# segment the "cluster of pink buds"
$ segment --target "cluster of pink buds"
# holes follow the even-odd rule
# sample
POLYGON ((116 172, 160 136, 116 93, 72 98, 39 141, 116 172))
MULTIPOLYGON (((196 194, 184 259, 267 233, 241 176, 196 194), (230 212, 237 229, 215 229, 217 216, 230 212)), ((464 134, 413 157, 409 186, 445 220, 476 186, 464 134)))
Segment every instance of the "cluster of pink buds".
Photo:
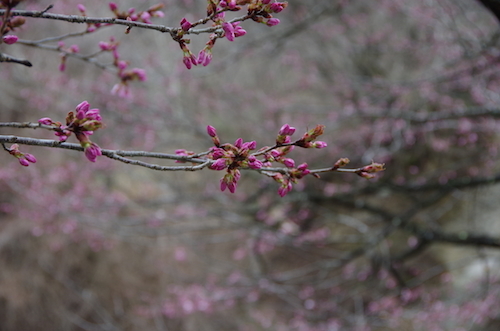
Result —
POLYGON ((268 26, 274 26, 280 23, 279 19, 273 17, 272 13, 279 13, 285 9, 289 4, 286 2, 281 2, 269 0, 264 0, 260 1, 257 1, 249 5, 248 15, 253 14, 252 19, 257 22, 265 24, 268 26))
POLYGON ((66 141, 73 132, 84 149, 85 155, 90 162, 95 162, 97 157, 98 156, 102 155, 100 147, 91 141, 89 137, 99 128, 103 127, 102 119, 99 109, 90 109, 90 104, 86 101, 84 101, 76 107, 75 112, 69 112, 66 118, 66 126, 59 122, 55 122, 49 118, 43 118, 37 121, 43 125, 53 126, 53 129, 61 142, 66 141))
POLYGON ((130 92, 128 82, 136 80, 145 81, 147 78, 145 70, 139 68, 127 69, 129 65, 129 62, 120 59, 120 55, 118 51, 119 42, 116 41, 114 37, 110 37, 110 42, 106 42, 102 41, 98 43, 101 50, 107 52, 111 52, 113 56, 113 64, 118 70, 117 74, 119 79, 120 79, 120 83, 115 84, 111 90, 111 94, 120 96, 121 97, 126 97, 130 96, 130 92))
MULTIPOLYGON (((296 146, 307 148, 322 148, 327 146, 326 142, 315 141, 324 131, 324 126, 318 125, 313 129, 306 132, 299 140, 292 142, 291 136, 295 133, 296 129, 285 123, 281 128, 276 139, 276 145, 272 147, 263 147, 255 153, 249 152, 256 149, 256 141, 244 142, 242 138, 238 138, 234 144, 222 144, 218 136, 215 128, 211 126, 207 126, 207 132, 215 146, 211 148, 208 157, 213 160, 209 167, 214 170, 226 170, 227 174, 221 179, 221 190, 228 188, 231 193, 235 191, 240 174, 238 169, 243 168, 247 168, 266 171, 266 167, 271 167, 273 162, 277 162, 286 166, 287 170, 282 172, 268 172, 267 175, 271 177, 281 185, 278 191, 279 195, 283 197, 293 189, 292 184, 296 183, 305 176, 311 173, 306 162, 296 167, 295 161, 287 156, 296 146), (262 160, 258 160, 257 156, 261 156, 262 160)), ((313 174, 316 178, 319 175, 313 174)))
POLYGON ((219 171, 223 170, 227 170, 226 174, 221 180, 221 190, 224 191, 227 187, 231 193, 235 192, 240 175, 239 168, 261 169, 263 166, 263 162, 257 159, 256 155, 251 155, 249 152, 256 149, 256 141, 244 142, 242 138, 238 138, 233 144, 227 143, 221 145, 215 128, 211 126, 207 126, 207 134, 211 137, 215 147, 212 147, 208 156, 210 159, 214 160, 209 167, 210 169, 219 171))
POLYGON ((9 148, 7 148, 7 151, 12 155, 18 159, 19 163, 23 166, 29 166, 30 163, 35 163, 37 162, 36 158, 32 154, 26 153, 21 152, 19 149, 19 145, 18 144, 14 144, 9 148))
POLYGON ((278 194, 283 197, 293 189, 292 183, 298 183, 298 180, 309 174, 310 174, 307 163, 303 163, 296 168, 291 169, 289 173, 285 175, 279 173, 272 176, 274 180, 280 184, 280 186, 278 190, 278 194))
POLYGON ((194 64, 195 67, 198 63, 198 59, 196 57, 187 46, 187 45, 185 40, 180 40, 179 45, 183 52, 183 62, 187 69, 191 69, 194 64))
POLYGON ((270 26, 274 26, 280 23, 280 19, 274 18, 272 14, 279 13, 288 6, 287 2, 280 2, 272 0, 208 0, 207 13, 207 19, 198 21, 193 23, 184 18, 180 22, 180 28, 176 30, 176 35, 174 39, 178 42, 183 52, 183 63, 189 69, 199 64, 206 66, 211 62, 212 56, 212 49, 215 43, 216 39, 224 37, 231 42, 237 38, 245 35, 248 32, 240 25, 241 21, 250 20, 270 26), (211 34, 209 40, 204 48, 199 53, 197 59, 192 53, 186 45, 190 43, 190 39, 184 39, 185 35, 191 33, 191 29, 200 24, 205 24, 208 20, 212 20, 212 27, 216 28, 215 32, 211 34), (225 15, 227 11, 234 12, 242 10, 243 6, 247 6, 247 13, 244 17, 231 21, 227 21, 225 15))
POLYGON ((225 37, 230 41, 234 41, 235 38, 238 37, 244 36, 247 32, 240 25, 239 27, 240 22, 233 22, 231 23, 227 22, 223 22, 222 24, 222 28, 225 34, 225 37))
POLYGON ((126 11, 123 12, 119 11, 117 3, 113 2, 110 2, 109 5, 110 10, 115 14, 116 18, 121 19, 127 20, 145 22, 143 23, 151 24, 151 17, 157 17, 161 18, 164 17, 164 13, 160 9, 164 8, 164 4, 157 4, 152 6, 145 11, 139 11, 137 12, 135 8, 130 8, 126 11))

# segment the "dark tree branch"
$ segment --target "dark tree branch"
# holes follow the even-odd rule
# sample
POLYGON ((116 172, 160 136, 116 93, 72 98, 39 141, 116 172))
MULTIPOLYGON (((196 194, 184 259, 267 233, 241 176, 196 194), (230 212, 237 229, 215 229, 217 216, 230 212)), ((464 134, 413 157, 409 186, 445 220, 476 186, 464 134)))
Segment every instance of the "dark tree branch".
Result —
POLYGON ((21 64, 26 66, 28 67, 32 67, 32 63, 27 60, 19 59, 16 58, 3 53, 0 53, 0 62, 4 62, 21 64))

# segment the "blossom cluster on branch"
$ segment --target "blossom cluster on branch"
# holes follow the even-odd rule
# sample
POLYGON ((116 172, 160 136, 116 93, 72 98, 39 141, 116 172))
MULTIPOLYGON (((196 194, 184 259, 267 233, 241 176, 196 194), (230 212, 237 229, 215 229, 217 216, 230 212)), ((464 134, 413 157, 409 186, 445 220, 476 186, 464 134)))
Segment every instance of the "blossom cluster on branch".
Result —
MULTIPOLYGON (((164 17, 163 4, 156 4, 144 11, 138 11, 134 8, 123 10, 114 2, 109 2, 109 8, 115 17, 97 18, 87 16, 86 7, 82 4, 78 4, 77 8, 81 16, 56 14, 47 13, 53 6, 52 5, 41 11, 33 11, 13 10, 21 1, 15 1, 5 0, 0 2, 0 14, 3 14, 0 33, 3 37, 0 43, 12 44, 18 42, 18 36, 6 34, 25 24, 25 17, 33 17, 67 21, 67 22, 87 24, 87 28, 82 34, 92 33, 101 28, 112 25, 123 25, 127 26, 125 33, 130 33, 133 27, 151 29, 170 34, 171 38, 178 43, 183 53, 183 62, 188 69, 198 65, 208 66, 212 59, 212 50, 217 39, 222 38, 233 41, 238 37, 244 36, 247 32, 240 24, 244 21, 249 20, 272 27, 279 24, 280 20, 272 15, 282 12, 287 6, 287 2, 279 2, 275 0, 208 0, 206 17, 192 23, 184 17, 176 28, 153 24, 152 19, 164 17), (196 34, 209 33, 209 39, 197 56, 189 49, 190 40, 186 36, 196 34), (231 19, 226 19, 226 12, 238 12, 247 10, 245 15, 231 19), (210 27, 201 29, 201 26, 211 23, 210 27)), ((133 75, 125 75, 121 72, 124 68, 124 61, 119 61, 116 49, 117 43, 112 47, 105 47, 100 43, 101 51, 113 51, 114 61, 113 65, 117 67, 119 71, 118 76, 121 80, 121 86, 115 86, 114 92, 125 88, 127 80, 134 79, 133 75)), ((64 49, 64 43, 60 42, 55 50, 62 51, 62 61, 60 69, 64 71, 66 58, 79 52, 78 46, 74 45, 68 49, 64 49)), ((16 59, 2 54, 0 62, 15 62, 27 65, 25 60, 16 59)), ((41 43, 26 41, 22 41, 23 44, 41 47, 41 43)), ((135 72, 138 80, 144 80, 144 74, 135 72)), ((87 60, 97 54, 87 57, 76 56, 87 60)))
MULTIPOLYGON (((294 183, 309 174, 319 179, 319 173, 336 171, 354 173, 362 177, 369 179, 374 177, 373 173, 384 171, 384 165, 379 163, 373 163, 357 169, 348 169, 344 168, 350 160, 342 157, 330 167, 322 169, 309 169, 307 163, 303 163, 297 166, 294 159, 287 156, 295 147, 320 149, 327 147, 327 143, 315 140, 324 133, 324 125, 319 125, 304 133, 300 139, 292 141, 291 136, 295 133, 296 129, 288 124, 284 124, 279 131, 274 146, 265 146, 257 150, 257 141, 244 142, 243 138, 238 138, 233 144, 227 143, 222 144, 216 130, 213 126, 207 126, 207 132, 214 144, 208 151, 200 153, 189 152, 183 149, 176 150, 176 154, 165 157, 181 162, 202 163, 196 168, 181 167, 177 170, 199 170, 205 167, 214 170, 227 172, 220 181, 220 187, 222 191, 228 189, 231 193, 235 193, 241 174, 240 169, 254 170, 272 178, 279 184, 278 194, 282 197, 291 191, 294 183), (286 166, 281 168, 271 167, 274 162, 286 166)), ((59 140, 59 145, 67 140, 73 133, 76 137, 88 161, 95 162, 98 156, 103 155, 103 150, 96 144, 90 140, 90 136, 97 130, 103 127, 102 117, 99 109, 90 109, 90 105, 87 101, 83 101, 67 114, 65 124, 47 117, 38 120, 38 125, 31 123, 0 123, 0 127, 35 128, 39 127, 54 131, 59 140)), ((5 150, 18 159, 21 165, 26 166, 31 162, 35 163, 36 159, 33 155, 19 151, 19 144, 44 145, 31 141, 23 141, 16 138, 0 135, 0 140, 5 150), (17 142, 8 149, 4 143, 13 141, 17 142)), ((119 160, 126 163, 133 163, 153 169, 160 170, 176 170, 171 168, 160 168, 156 165, 139 162, 133 162, 123 157, 123 153, 108 151, 105 155, 119 160)), ((142 156, 157 157, 157 155, 145 153, 131 156, 142 156)), ((57 147, 57 141, 44 146, 57 147)))

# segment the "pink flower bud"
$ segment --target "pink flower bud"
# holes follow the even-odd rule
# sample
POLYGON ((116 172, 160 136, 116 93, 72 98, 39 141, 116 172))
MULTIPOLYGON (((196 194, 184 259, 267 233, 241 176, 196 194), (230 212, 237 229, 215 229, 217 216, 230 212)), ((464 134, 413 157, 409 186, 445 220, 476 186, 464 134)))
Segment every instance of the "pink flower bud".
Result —
POLYGON ((278 134, 281 135, 292 135, 294 134, 296 130, 295 128, 288 125, 289 124, 284 124, 281 128, 278 134))
POLYGON ((192 67, 192 62, 190 58, 191 57, 183 57, 183 62, 187 69, 191 69, 192 67))
POLYGON ((241 138, 239 138, 235 141, 234 146, 237 148, 241 148, 243 144, 243 139, 241 138))
POLYGON ((323 148, 327 147, 327 143, 322 141, 317 141, 313 143, 313 147, 316 148, 320 149, 323 148))
POLYGON ((227 186, 229 190, 231 193, 235 193, 237 187, 237 183, 235 182, 231 182, 227 184, 227 186))
POLYGON ((108 45, 110 45, 106 42, 100 41, 98 44, 101 50, 105 51, 108 50, 108 45))
POLYGON ((25 159, 23 158, 19 158, 18 160, 21 165, 26 167, 29 166, 29 162, 25 159))
POLYGON ((270 26, 270 27, 278 25, 280 22, 280 20, 276 18, 271 18, 267 20, 266 25, 270 26))
POLYGON ((180 22, 180 23, 182 30, 187 31, 192 27, 192 24, 185 18, 183 18, 180 22))
POLYGON ((102 121, 102 117, 100 115, 100 110, 98 109, 92 109, 88 111, 87 111, 85 115, 85 117, 89 119, 90 120, 102 121))
POLYGON ((13 44, 17 42, 19 38, 15 35, 6 35, 2 37, 3 41, 3 42, 9 45, 13 44))
POLYGON ((279 150, 273 149, 274 150, 270 151, 270 153, 273 158, 277 158, 281 156, 281 152, 279 150))
POLYGON ((222 23, 222 29, 224 30, 226 38, 230 41, 234 41, 235 36, 234 32, 234 28, 232 24, 227 22, 223 22, 225 23, 222 23))
POLYGON ((81 50, 79 50, 79 46, 77 45, 73 45, 71 46, 70 47, 70 51, 73 53, 77 53, 81 50))
POLYGON ((210 137, 216 137, 217 135, 216 129, 212 126, 208 125, 207 128, 207 132, 210 137))
POLYGON ((220 170, 224 170, 227 166, 226 163, 226 159, 222 158, 218 159, 213 163, 209 166, 210 169, 220 171, 220 170))
POLYGON ((127 68, 128 64, 126 61, 121 60, 119 61, 118 61, 117 65, 118 69, 123 70, 127 68))
POLYGON ((85 155, 89 161, 94 162, 96 161, 97 156, 103 155, 102 154, 101 148, 97 145, 98 144, 92 143, 87 147, 85 149, 85 155))
POLYGON ((85 13, 86 11, 86 9, 84 5, 82 4, 77 4, 77 6, 78 10, 82 13, 85 13))
POLYGON ((141 15, 141 19, 146 23, 150 23, 150 21, 151 15, 147 12, 143 12, 141 15))
POLYGON ((286 6, 286 4, 284 3, 274 2, 276 3, 271 4, 270 8, 274 13, 278 13, 282 11, 286 6))
POLYGON ((242 149, 254 150, 256 147, 256 141, 252 141, 250 142, 246 142, 242 145, 242 149))
POLYGON ((27 153, 25 153, 24 156, 24 158, 28 161, 32 163, 36 163, 37 161, 37 160, 34 155, 27 153))
POLYGON ((291 168, 295 167, 295 162, 294 160, 289 158, 286 158, 282 160, 283 163, 286 167, 291 168))
POLYGON ((241 22, 236 22, 234 26, 234 33, 235 37, 240 37, 246 34, 248 32, 242 28, 242 27, 238 25, 241 22))
POLYGON ((163 18, 165 15, 163 11, 161 11, 157 10, 159 11, 155 11, 151 14, 155 17, 163 18))
POLYGON ((201 50, 198 56, 197 63, 199 64, 203 64, 201 65, 206 66, 211 62, 212 58, 212 54, 210 50, 207 50, 206 48, 202 50, 201 50))
POLYGON ((250 162, 248 164, 251 169, 261 169, 263 167, 263 163, 259 160, 255 159, 257 160, 253 160, 250 162))
POLYGON ((50 118, 46 117, 44 118, 42 118, 38 120, 38 124, 39 123, 43 125, 52 125, 53 123, 53 122, 50 118))
POLYGON ((114 12, 118 9, 117 4, 114 2, 110 2, 109 5, 110 10, 114 12))
POLYGON ((223 149, 219 148, 214 148, 213 152, 212 153, 212 158, 215 160, 221 158, 225 155, 225 151, 223 149))
POLYGON ((146 81, 147 79, 146 71, 143 69, 138 68, 134 68, 133 70, 132 68, 132 73, 141 81, 146 81))
POLYGON ((88 110, 89 112, 90 104, 86 101, 84 101, 82 102, 76 106, 75 110, 78 114, 78 112, 83 112, 85 114, 88 110))
POLYGON ((291 182, 289 182, 279 188, 278 190, 278 194, 282 197, 283 197, 292 190, 293 187, 291 182))

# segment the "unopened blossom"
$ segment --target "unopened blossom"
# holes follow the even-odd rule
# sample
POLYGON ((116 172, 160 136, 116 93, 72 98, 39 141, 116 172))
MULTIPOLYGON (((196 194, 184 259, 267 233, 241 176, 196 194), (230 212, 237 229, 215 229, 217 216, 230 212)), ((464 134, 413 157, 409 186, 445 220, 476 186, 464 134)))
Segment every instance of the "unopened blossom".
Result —
POLYGON ((262 161, 258 160, 255 156, 249 156, 248 160, 248 164, 249 168, 254 169, 260 169, 264 166, 263 165, 262 161))
POLYGON ((281 128, 278 134, 281 135, 292 135, 294 134, 296 130, 295 128, 288 125, 289 124, 284 124, 281 128))
POLYGON ((237 183, 241 175, 239 170, 237 169, 232 169, 234 170, 229 170, 227 174, 221 179, 220 186, 221 191, 225 191, 226 187, 231 193, 235 193, 237 187, 237 183))
POLYGON ((216 129, 212 126, 208 125, 207 128, 207 132, 210 137, 216 137, 217 135, 216 129))
POLYGON ((244 149, 253 150, 255 149, 257 145, 256 146, 256 141, 249 141, 251 142, 247 142, 243 143, 242 147, 240 148, 244 149))
POLYGON ((282 10, 286 8, 288 4, 285 2, 276 2, 272 4, 271 3, 270 7, 269 7, 272 12, 277 13, 281 12, 282 10))
POLYGON ((25 159, 31 163, 36 163, 37 161, 37 160, 34 155, 28 153, 24 153, 24 155, 23 155, 25 159))
POLYGON ((211 62, 212 58, 212 53, 210 49, 207 49, 205 48, 201 50, 198 55, 197 62, 199 64, 203 64, 201 65, 206 66, 211 62))
POLYGON ((110 2, 109 5, 110 10, 114 12, 117 11, 118 8, 116 3, 114 2, 110 2))
POLYGON ((192 27, 192 24, 185 18, 184 18, 180 21, 180 25, 182 29, 182 30, 187 31, 192 27))
POLYGON ((284 158, 282 161, 282 162, 286 167, 291 168, 295 167, 295 161, 292 159, 288 158, 284 158))
POLYGON ((282 197, 283 197, 292 190, 293 187, 291 182, 289 181, 287 182, 281 186, 280 187, 278 190, 278 194, 282 197))
POLYGON ((271 27, 274 26, 278 25, 280 22, 280 20, 276 18, 271 18, 267 20, 266 25, 271 26, 271 27))
POLYGON ((227 163, 226 159, 222 158, 219 158, 213 163, 208 167, 213 170, 219 170, 217 171, 223 170, 227 167, 227 163))
POLYGON ((237 148, 241 148, 243 144, 243 139, 241 138, 239 138, 235 141, 234 146, 237 148))
POLYGON ((35 157, 31 154, 27 153, 24 153, 19 150, 19 145, 17 144, 13 144, 9 150, 8 148, 8 152, 15 157, 16 157, 21 165, 27 167, 31 163, 36 163, 37 161, 35 157))
POLYGON ((86 9, 84 5, 82 4, 77 4, 77 6, 78 10, 82 13, 85 13, 86 11, 86 9))
POLYGON ((327 147, 327 143, 322 141, 317 141, 312 144, 312 145, 314 148, 318 148, 319 149, 327 147))
POLYGON ((224 30, 226 38, 230 41, 234 41, 235 35, 235 33, 234 28, 232 24, 228 22, 224 22, 223 24, 222 22, 222 29, 224 30))
POLYGON ((79 53, 80 50, 78 45, 74 44, 76 45, 71 45, 69 49, 70 52, 75 53, 79 53))
POLYGON ((237 22, 233 23, 234 32, 234 36, 236 37, 240 37, 245 35, 247 32, 244 28, 239 25, 240 23, 241 22, 237 22))
POLYGON ((133 76, 140 80, 141 81, 146 81, 147 79, 146 71, 143 69, 137 68, 133 68, 131 72, 132 72, 133 76))
POLYGON ((100 147, 96 144, 92 142, 91 144, 86 147, 84 147, 84 151, 85 155, 89 161, 94 162, 96 161, 97 156, 103 155, 100 147))
POLYGON ((9 45, 13 44, 17 42, 19 38, 15 35, 6 35, 2 37, 2 39, 4 43, 9 45))
POLYGON ((141 20, 145 23, 151 24, 149 23, 151 23, 150 19, 151 17, 150 13, 146 12, 143 12, 140 17, 141 17, 141 20))
POLYGON ((52 125, 53 123, 52 119, 51 119, 47 117, 43 118, 42 118, 38 120, 38 124, 39 123, 43 125, 52 125))

